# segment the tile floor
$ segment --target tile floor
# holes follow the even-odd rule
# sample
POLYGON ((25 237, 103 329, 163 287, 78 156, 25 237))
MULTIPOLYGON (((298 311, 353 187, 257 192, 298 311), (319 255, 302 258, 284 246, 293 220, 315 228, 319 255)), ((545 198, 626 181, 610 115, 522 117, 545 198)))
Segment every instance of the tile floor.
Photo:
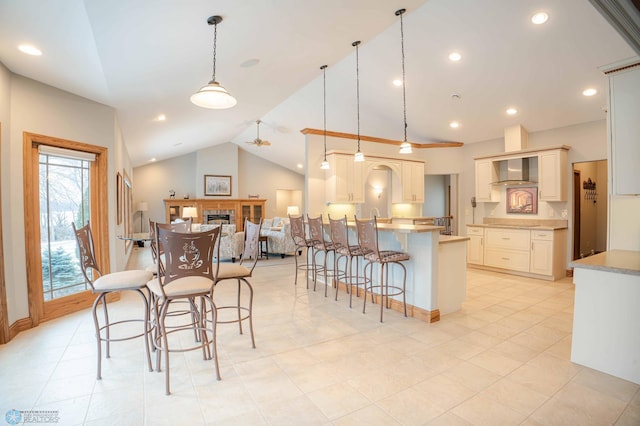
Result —
MULTIPOLYGON (((570 362, 573 298, 573 285, 569 278, 553 283, 469 269, 467 299, 461 312, 443 316, 439 323, 429 324, 391 312, 385 314, 385 323, 379 323, 376 309, 362 315, 359 299, 351 310, 346 295, 341 293, 337 302, 320 291, 308 291, 303 282, 293 286, 293 258, 261 260, 254 274, 255 301, 254 316, 257 349, 251 349, 249 335, 239 335, 235 325, 219 325, 218 344, 222 381, 215 381, 212 363, 203 361, 199 351, 171 354, 172 396, 164 395, 164 374, 146 371, 141 339, 113 345, 111 358, 103 362, 103 380, 95 381, 95 346, 92 321, 87 310, 45 323, 21 334, 0 348, 0 415, 11 409, 57 411, 60 425, 162 425, 166 424, 361 425, 640 425, 640 386, 570 362)), ((127 296, 113 305, 114 314, 139 309, 137 296, 127 296)), ((135 250, 132 265, 149 263, 148 248, 135 250)), ((221 287, 215 297, 232 295, 221 287)))

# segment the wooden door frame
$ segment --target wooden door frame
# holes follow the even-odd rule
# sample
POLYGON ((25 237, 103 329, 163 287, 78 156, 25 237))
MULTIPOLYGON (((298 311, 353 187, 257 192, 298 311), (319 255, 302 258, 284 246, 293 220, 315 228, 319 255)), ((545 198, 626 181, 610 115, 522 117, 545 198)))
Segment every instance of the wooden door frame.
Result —
POLYGON ((581 178, 581 171, 574 168, 573 171, 573 191, 574 195, 573 204, 573 246, 572 259, 575 260, 580 258, 580 245, 581 237, 580 239, 581 227, 581 192, 580 188, 581 178))
POLYGON ((96 260, 104 273, 109 273, 108 190, 107 148, 28 132, 23 132, 23 139, 24 196, 25 228, 25 245, 29 314, 32 328, 37 326, 40 322, 59 317, 91 306, 95 298, 90 290, 44 302, 42 281, 39 215, 40 210, 39 197, 39 159, 38 146, 42 144, 62 148, 86 152, 95 154, 96 158, 90 167, 90 218, 92 231, 95 239, 96 260))

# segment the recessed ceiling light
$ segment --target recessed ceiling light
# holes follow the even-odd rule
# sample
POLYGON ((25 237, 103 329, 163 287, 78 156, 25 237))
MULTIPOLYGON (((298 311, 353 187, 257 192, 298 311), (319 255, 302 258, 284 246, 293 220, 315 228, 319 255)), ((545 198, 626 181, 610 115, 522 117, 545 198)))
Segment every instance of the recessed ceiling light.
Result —
POLYGON ((547 13, 543 12, 536 12, 531 18, 531 22, 536 25, 540 25, 546 23, 549 17, 547 13))
POLYGON ((460 61, 462 57, 460 53, 456 52, 451 52, 448 57, 449 59, 450 60, 454 62, 460 61))
POLYGON ((507 114, 510 115, 514 115, 518 113, 517 109, 513 108, 508 108, 506 111, 507 114))
POLYGON ((593 88, 589 88, 587 89, 586 89, 581 93, 585 96, 589 97, 595 95, 597 92, 597 90, 593 88))
POLYGON ((19 50, 24 53, 33 56, 38 56, 42 55, 42 51, 34 46, 26 44, 22 44, 18 46, 19 50))
POLYGON ((303 167, 303 165, 299 163, 297 164, 297 168, 302 169, 303 167))
POLYGON ((392 81, 393 85, 397 86, 398 87, 402 86, 402 80, 398 79, 396 79, 392 81))
POLYGON ((449 123, 449 127, 454 128, 454 129, 459 127, 460 125, 457 121, 453 121, 449 123))
POLYGON ((154 157, 150 159, 149 162, 153 162, 157 161, 155 157, 154 157))
POLYGON ((161 114, 156 117, 156 121, 160 121, 161 122, 166 120, 166 115, 162 114, 161 114))

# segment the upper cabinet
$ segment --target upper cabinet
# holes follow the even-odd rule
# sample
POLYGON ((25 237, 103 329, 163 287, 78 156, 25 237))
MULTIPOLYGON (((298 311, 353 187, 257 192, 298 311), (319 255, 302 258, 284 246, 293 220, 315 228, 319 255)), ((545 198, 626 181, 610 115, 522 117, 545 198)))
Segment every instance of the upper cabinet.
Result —
POLYGON ((333 153, 326 155, 331 167, 327 173, 326 184, 326 191, 327 201, 335 203, 364 203, 364 162, 354 162, 353 155, 333 153))
POLYGON ((495 202, 499 201, 499 193, 493 185, 498 179, 498 173, 497 164, 491 159, 480 159, 475 161, 475 191, 476 201, 481 202, 495 202))
POLYGON ((609 76, 609 105, 610 155, 611 162, 610 167, 613 193, 617 195, 640 195, 640 180, 638 176, 638 165, 640 161, 640 63, 633 66, 622 67, 621 71, 612 70, 609 76))
POLYGON ((540 152, 538 163, 538 179, 539 199, 542 201, 567 201, 568 167, 567 154, 567 150, 563 149, 552 150, 540 152))
POLYGON ((401 201, 394 200, 394 202, 413 203, 424 203, 424 162, 406 161, 402 161, 402 197, 401 201))

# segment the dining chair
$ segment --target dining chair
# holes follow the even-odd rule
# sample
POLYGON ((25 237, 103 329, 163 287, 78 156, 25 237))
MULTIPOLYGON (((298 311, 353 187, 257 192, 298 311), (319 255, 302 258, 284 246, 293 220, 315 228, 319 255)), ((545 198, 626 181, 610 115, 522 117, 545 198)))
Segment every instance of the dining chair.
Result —
POLYGON ((97 345, 97 380, 102 379, 102 343, 105 342, 106 358, 110 358, 110 343, 143 337, 149 371, 153 371, 150 354, 149 343, 150 330, 149 307, 149 297, 146 283, 154 276, 151 272, 140 270, 129 270, 102 274, 96 260, 93 236, 89 222, 84 226, 77 229, 74 222, 72 225, 78 246, 81 269, 85 279, 90 286, 93 293, 97 295, 92 307, 92 313, 95 329, 97 345), (109 317, 107 296, 112 293, 122 291, 132 291, 140 296, 144 304, 143 319, 131 318, 115 321, 111 321, 109 317), (141 333, 122 337, 111 337, 111 327, 132 322, 143 322, 143 329, 141 333), (99 304, 103 306, 104 325, 100 323, 97 310, 99 304))
POLYGON ((367 289, 369 291, 374 302, 374 293, 378 294, 380 301, 380 322, 383 322, 383 309, 385 305, 388 310, 390 303, 390 297, 395 296, 402 295, 403 301, 404 316, 407 317, 406 300, 406 279, 407 273, 405 265, 401 262, 410 260, 410 256, 406 253, 398 251, 388 250, 379 250, 378 243, 378 230, 376 218, 361 220, 355 218, 360 249, 367 263, 364 268, 366 275, 367 267, 369 270, 369 281, 365 287, 363 314, 366 310, 367 289), (396 265, 400 266, 403 272, 403 277, 402 284, 389 284, 389 266, 396 265), (373 282, 373 264, 380 264, 380 276, 377 282, 373 282))
POLYGON ((154 299, 154 321, 157 331, 153 340, 157 353, 156 359, 158 372, 161 370, 161 353, 164 353, 166 367, 165 374, 166 395, 170 395, 170 375, 169 356, 170 352, 181 352, 202 349, 204 360, 214 359, 216 376, 220 380, 216 338, 217 311, 213 298, 213 287, 216 279, 217 263, 214 259, 214 253, 220 234, 219 226, 206 232, 192 233, 173 232, 170 225, 156 224, 156 242, 159 251, 165 254, 159 257, 157 276, 147 283, 154 299), (167 324, 167 317, 172 303, 181 300, 194 300, 201 304, 190 323, 181 325, 167 324), (199 338, 194 345, 187 347, 180 346, 170 347, 168 335, 183 332, 192 332, 194 329, 198 332, 199 338), (205 317, 210 314, 210 319, 205 317))
POLYGON ((245 232, 244 249, 239 263, 218 263, 218 270, 214 287, 214 293, 222 281, 231 280, 237 280, 237 300, 236 304, 218 306, 218 310, 233 309, 237 311, 237 319, 229 320, 218 320, 218 324, 233 323, 238 322, 240 334, 244 332, 242 326, 243 321, 248 320, 251 335, 252 347, 256 347, 255 342, 252 318, 253 296, 254 295, 253 288, 248 278, 251 278, 259 257, 260 257, 260 245, 259 241, 262 222, 262 218, 257 224, 246 219, 244 227, 245 232), (242 300, 242 284, 245 285, 249 293, 248 302, 243 307, 242 300))

